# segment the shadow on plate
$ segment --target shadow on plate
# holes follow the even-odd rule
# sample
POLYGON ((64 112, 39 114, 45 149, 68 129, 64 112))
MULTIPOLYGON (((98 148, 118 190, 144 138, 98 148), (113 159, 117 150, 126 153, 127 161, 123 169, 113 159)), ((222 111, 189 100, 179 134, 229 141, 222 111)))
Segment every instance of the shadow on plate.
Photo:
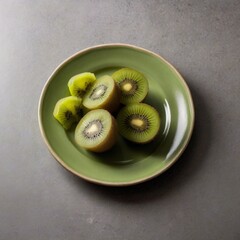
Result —
MULTIPOLYGON (((135 144, 127 140, 120 136, 118 138, 117 143, 113 147, 113 148, 106 152, 102 153, 95 153, 87 151, 81 148, 75 143, 74 138, 74 130, 67 133, 68 137, 74 146, 82 153, 89 158, 91 158, 97 161, 101 161, 105 164, 112 165, 119 165, 133 163, 141 160, 153 154, 156 154, 157 150, 167 135, 167 130, 170 124, 170 116, 167 116, 168 112, 165 106, 164 99, 160 99, 160 98, 150 93, 145 102, 155 107, 158 111, 161 117, 161 127, 159 133, 153 141, 147 144, 139 145, 140 144, 135 144)), ((161 151, 159 154, 163 154, 161 151)))
POLYGON ((183 154, 180 158, 171 168, 161 175, 149 181, 136 185, 125 187, 109 187, 97 185, 84 181, 77 177, 71 174, 66 172, 66 177, 71 179, 79 185, 81 186, 81 191, 94 195, 98 198, 106 199, 119 202, 123 202, 127 204, 141 204, 149 201, 153 201, 178 191, 180 187, 189 182, 198 174, 201 172, 201 167, 204 163, 205 157, 211 145, 211 140, 212 120, 207 104, 207 98, 201 94, 199 90, 192 85, 189 85, 192 95, 195 108, 195 126, 193 132, 193 134, 188 146, 183 154))
POLYGON ((154 140, 149 143, 141 145, 133 143, 119 136, 117 143, 111 150, 104 153, 99 154, 91 153, 99 160, 103 161, 108 164, 122 164, 131 162, 138 161, 147 157, 156 152, 156 150, 159 146, 167 134, 168 133, 164 130, 170 126, 165 126, 171 124, 166 121, 167 118, 165 108, 163 103, 164 99, 160 99, 152 95, 154 94, 150 94, 144 102, 149 104, 153 106, 157 109, 160 114, 161 118, 161 123, 162 127, 159 133, 154 140), (113 158, 114 155, 114 160, 113 158))

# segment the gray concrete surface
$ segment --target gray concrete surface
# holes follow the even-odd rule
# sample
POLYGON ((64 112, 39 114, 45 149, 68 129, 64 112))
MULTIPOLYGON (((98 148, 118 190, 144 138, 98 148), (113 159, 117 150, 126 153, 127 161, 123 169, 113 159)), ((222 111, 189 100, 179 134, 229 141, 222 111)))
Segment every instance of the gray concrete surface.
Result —
POLYGON ((213 0, 203 1, 193 0, 127 1, 99 0, 67 1, 30 1, 7 1, 1 0, 0 5, 0 100, 1 104, 0 131, 1 142, 0 147, 1 164, 0 169, 0 239, 43 240, 47 239, 134 240, 138 239, 151 240, 236 240, 240 239, 240 89, 240 0, 213 0), (58 64, 66 58, 77 51, 93 45, 111 42, 120 42, 134 44, 159 53, 176 66, 185 78, 192 92, 196 110, 196 124, 192 140, 186 151, 177 164, 160 177, 138 186, 121 189, 103 187, 84 182, 62 168, 50 155, 40 136, 37 120, 37 106, 41 90, 47 78, 58 64))

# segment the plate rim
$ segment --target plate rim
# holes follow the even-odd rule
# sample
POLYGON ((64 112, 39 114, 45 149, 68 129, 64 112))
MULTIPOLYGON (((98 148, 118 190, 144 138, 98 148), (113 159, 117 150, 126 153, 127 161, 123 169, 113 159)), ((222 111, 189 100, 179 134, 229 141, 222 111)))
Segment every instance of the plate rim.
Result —
POLYGON ((149 180, 153 178, 158 176, 167 170, 178 160, 185 150, 188 145, 192 135, 195 122, 195 111, 191 92, 186 82, 176 68, 160 55, 141 47, 135 45, 123 43, 108 43, 106 44, 101 44, 92 46, 81 50, 72 55, 60 63, 54 70, 45 83, 41 92, 38 104, 38 122, 40 130, 41 135, 50 152, 54 158, 59 164, 70 172, 79 177, 89 182, 101 185, 119 187, 124 186, 128 186, 138 184, 149 180), (126 182, 115 182, 105 181, 99 180, 84 176, 73 169, 66 164, 55 152, 48 141, 45 133, 42 121, 42 110, 44 97, 49 84, 50 84, 51 80, 59 71, 65 65, 73 59, 78 56, 93 50, 101 48, 107 48, 110 47, 126 47, 134 49, 148 54, 158 58, 168 65, 168 67, 176 73, 184 87, 190 100, 189 104, 190 106, 190 110, 192 117, 190 124, 190 130, 185 138, 187 139, 182 147, 174 158, 163 168, 149 176, 135 180, 126 182))

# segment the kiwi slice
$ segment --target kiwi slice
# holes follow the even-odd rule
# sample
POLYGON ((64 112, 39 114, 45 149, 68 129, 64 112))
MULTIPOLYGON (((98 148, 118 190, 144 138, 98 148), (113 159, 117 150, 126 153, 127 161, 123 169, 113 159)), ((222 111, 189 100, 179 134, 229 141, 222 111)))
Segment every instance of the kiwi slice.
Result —
POLYGON ((83 105, 89 110, 100 109, 104 109, 110 111, 108 112, 113 112, 117 110, 119 106, 120 102, 120 93, 118 88, 114 80, 110 76, 106 75, 102 77, 101 77, 95 81, 95 82, 87 92, 84 96, 83 101, 83 105))
POLYGON ((103 109, 96 109, 98 110, 93 110, 89 112, 81 119, 76 128, 75 133, 75 140, 77 144, 81 147, 94 152, 102 152, 106 151, 112 147, 115 143, 117 139, 117 128, 116 121, 109 112, 103 109))
POLYGON ((82 111, 82 99, 74 96, 70 96, 60 99, 56 104, 53 113, 53 115, 58 122, 67 130, 70 129, 73 124, 79 121, 83 114, 82 111))
POLYGON ((142 101, 146 96, 148 92, 149 87, 148 86, 148 82, 144 75, 141 73, 135 70, 128 68, 123 68, 113 73, 112 77, 117 83, 121 91, 121 97, 120 102, 125 105, 133 103, 138 103, 142 101))
POLYGON ((131 104, 126 106, 121 109, 117 117, 117 121, 120 133, 124 137, 129 140, 136 143, 145 143, 149 142, 154 139, 158 132, 160 128, 160 118, 158 113, 155 108, 147 104, 143 103, 137 103, 131 104))
POLYGON ((82 98, 87 90, 96 79, 95 75, 94 74, 89 72, 85 72, 74 76, 69 80, 68 85, 69 90, 72 96, 82 97, 80 98, 82 98))

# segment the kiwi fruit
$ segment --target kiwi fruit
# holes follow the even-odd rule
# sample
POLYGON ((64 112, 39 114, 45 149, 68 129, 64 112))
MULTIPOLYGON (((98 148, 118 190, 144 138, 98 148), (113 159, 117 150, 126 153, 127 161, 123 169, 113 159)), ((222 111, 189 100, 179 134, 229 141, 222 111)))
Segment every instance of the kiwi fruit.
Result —
POLYGON ((86 92, 87 90, 93 83, 96 79, 95 75, 94 74, 89 72, 85 72, 74 76, 68 81, 68 87, 71 95, 73 96, 80 97, 82 98, 86 92))
POLYGON ((60 99, 56 104, 53 113, 53 115, 58 122, 67 130, 70 129, 73 124, 79 121, 83 114, 82 109, 82 99, 74 96, 70 96, 60 99))
POLYGON ((117 119, 118 126, 120 134, 125 138, 130 141, 137 143, 147 143, 153 140, 159 131, 160 127, 160 118, 158 113, 155 108, 147 104, 143 103, 135 103, 126 106, 122 108, 118 114, 117 119))
POLYGON ((88 90, 84 96, 83 101, 83 106, 89 110, 99 109, 103 109, 107 110, 112 113, 118 109, 120 102, 120 93, 116 83, 115 82, 110 76, 106 75, 105 75, 96 80, 89 90, 88 90))
POLYGON ((144 75, 141 73, 133 69, 127 68, 123 68, 113 73, 112 77, 117 83, 121 91, 121 97, 120 102, 125 105, 133 103, 138 103, 143 101, 147 94, 149 89, 148 82, 144 75))
POLYGON ((81 147, 90 151, 97 152, 103 152, 109 150, 115 143, 117 139, 117 126, 116 121, 109 112, 103 109, 96 109, 98 110, 93 110, 89 112, 81 119, 76 128, 75 133, 75 140, 77 144, 81 147))

